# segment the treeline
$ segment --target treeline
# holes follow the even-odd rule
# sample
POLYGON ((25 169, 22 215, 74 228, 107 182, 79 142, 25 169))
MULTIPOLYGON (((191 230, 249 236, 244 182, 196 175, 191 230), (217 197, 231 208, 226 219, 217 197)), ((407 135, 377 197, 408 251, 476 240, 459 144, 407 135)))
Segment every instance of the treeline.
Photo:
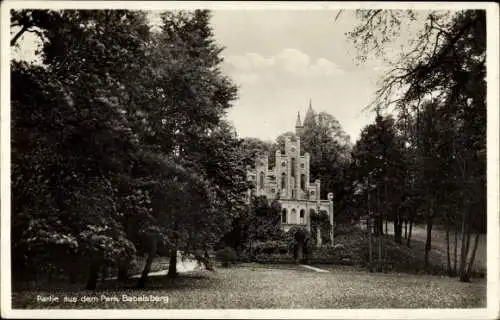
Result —
POLYGON ((120 10, 20 10, 11 12, 12 46, 17 46, 24 33, 36 33, 42 42, 37 51, 40 64, 12 60, 11 65, 11 155, 12 219, 11 240, 13 281, 61 276, 73 281, 85 279, 87 289, 94 289, 103 268, 112 268, 123 280, 128 277, 129 266, 137 256, 148 255, 138 287, 144 286, 155 255, 170 256, 169 276, 175 276, 177 252, 206 261, 207 253, 231 227, 233 217, 244 208, 244 197, 247 189, 243 153, 234 129, 223 120, 225 113, 237 96, 236 87, 220 70, 222 48, 215 43, 209 23, 210 14, 207 10, 162 12, 160 26, 153 29, 145 12, 120 10))
POLYGON ((361 10, 357 12, 361 22, 349 35, 359 50, 359 57, 363 61, 374 53, 379 56, 386 57, 384 49, 400 31, 401 26, 417 21, 419 13, 423 22, 422 27, 398 58, 389 63, 390 67, 382 79, 373 107, 377 115, 375 122, 364 129, 353 150, 352 172, 357 175, 354 201, 362 213, 373 213, 377 219, 377 232, 382 233, 384 220, 393 222, 396 242, 402 243, 402 225, 410 225, 406 244, 410 245, 412 224, 416 222, 426 224, 425 264, 429 263, 433 227, 438 224, 446 229, 448 272, 450 276, 459 276, 461 281, 469 281, 481 233, 486 233, 486 70, 485 66, 486 50, 486 16, 483 10, 418 12, 410 10, 361 10))

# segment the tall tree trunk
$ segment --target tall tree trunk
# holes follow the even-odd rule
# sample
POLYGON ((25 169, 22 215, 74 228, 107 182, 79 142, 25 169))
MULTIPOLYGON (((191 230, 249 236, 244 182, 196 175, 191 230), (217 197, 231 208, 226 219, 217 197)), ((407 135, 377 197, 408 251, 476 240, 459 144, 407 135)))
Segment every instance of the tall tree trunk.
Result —
POLYGON ((480 234, 480 232, 478 229, 475 235, 475 240, 473 249, 470 260, 468 264, 466 274, 468 279, 470 277, 475 259, 476 253, 477 251, 480 234))
POLYGON ((170 258, 168 272, 167 276, 171 278, 175 278, 177 275, 177 248, 175 247, 173 247, 170 252, 170 258))
POLYGON ((137 284, 137 288, 144 288, 146 285, 148 279, 148 275, 151 269, 152 263, 157 252, 159 243, 157 242, 160 240, 153 236, 150 239, 148 256, 140 278, 137 284))
POLYGON ((434 204, 432 200, 431 199, 427 220, 427 226, 426 230, 427 232, 426 236, 425 253, 425 266, 427 269, 429 262, 429 254, 431 249, 432 235, 433 220, 434 210, 434 204))
POLYGON ((430 215, 427 219, 427 232, 426 236, 425 253, 425 265, 426 269, 428 267, 429 257, 429 253, 431 249, 431 245, 432 237, 431 239, 432 231, 432 227, 433 225, 431 216, 430 215))
MULTIPOLYGON (((458 254, 458 239, 459 229, 457 221, 454 221, 455 230, 454 235, 454 258, 453 273, 456 277, 457 274, 458 254)), ((456 212, 456 209, 455 210, 456 212)))
POLYGON ((408 236, 408 220, 406 217, 404 220, 404 231, 405 229, 404 235, 405 240, 408 236))
POLYGON ((402 244, 402 222, 400 221, 398 221, 397 227, 395 235, 395 242, 399 244, 402 244))
POLYGON ((383 217, 380 213, 379 217, 378 222, 379 231, 378 229, 378 235, 380 236, 384 234, 383 231, 383 217))
POLYGON ((121 261, 118 266, 118 280, 121 281, 125 281, 129 279, 129 272, 130 260, 126 259, 128 260, 121 261))
POLYGON ((413 220, 414 219, 410 218, 409 231, 408 233, 407 244, 408 247, 411 247, 411 238, 412 234, 413 220))
POLYGON ((379 234, 378 239, 378 257, 377 270, 379 273, 382 269, 382 265, 383 263, 382 258, 383 260, 382 253, 382 238, 383 240, 382 234, 379 234))
POLYGON ((450 249, 450 236, 449 238, 450 230, 448 213, 447 211, 445 218, 446 237, 446 241, 447 249, 446 247, 447 259, 447 270, 449 278, 454 276, 452 270, 451 260, 450 249))
POLYGON ((467 249, 466 245, 467 241, 468 229, 469 225, 467 222, 468 210, 464 208, 463 211, 464 212, 462 216, 462 228, 461 237, 462 235, 461 244, 461 252, 459 268, 459 273, 460 281, 465 282, 467 282, 464 280, 466 280, 464 276, 465 272, 465 266, 467 253, 466 249, 467 249))
POLYGON ((396 232, 397 228, 397 222, 395 218, 393 221, 394 240, 397 242, 396 240, 397 234, 396 236, 397 230, 396 232))
MULTIPOLYGON (((385 213, 387 212, 388 205, 387 202, 387 182, 384 177, 384 212, 385 213)), ((388 235, 388 216, 386 213, 385 216, 385 234, 388 235)))
POLYGON ((402 242, 402 218, 399 211, 396 211, 396 215, 394 218, 394 236, 395 242, 401 244, 402 242))
POLYGON ((373 244, 372 239, 373 237, 372 233, 372 229, 374 229, 374 225, 373 224, 374 222, 372 216, 369 216, 368 221, 369 242, 369 264, 370 272, 373 272, 373 244))
POLYGON ((87 281, 86 288, 88 290, 95 290, 97 285, 98 278, 99 272, 101 265, 100 261, 92 261, 90 265, 89 272, 89 276, 87 281))
POLYGON ((151 269, 152 263, 154 259, 155 255, 155 251, 151 250, 148 254, 147 260, 141 275, 141 277, 138 282, 136 286, 138 287, 136 288, 144 288, 146 285, 148 279, 148 275, 151 269))
MULTIPOLYGON (((69 272, 69 282, 73 284, 77 282, 78 278, 78 268, 75 262, 71 262, 71 266, 69 272)), ((73 258, 76 260, 76 257, 73 258)))
MULTIPOLYGON (((471 231, 470 221, 467 222, 466 233, 466 237, 465 254, 463 262, 463 266, 461 275, 460 276, 460 281, 463 282, 469 282, 470 280, 469 275, 467 272, 468 268, 467 265, 469 249, 470 249, 471 231)), ((468 214, 468 221, 470 218, 470 214, 468 214)))
POLYGON ((463 260, 461 259, 460 277, 459 275, 460 282, 467 282, 471 281, 467 273, 467 262, 468 250, 469 248, 471 235, 468 231, 465 236, 466 238, 465 245, 465 249, 463 250, 464 254, 464 256, 463 260))

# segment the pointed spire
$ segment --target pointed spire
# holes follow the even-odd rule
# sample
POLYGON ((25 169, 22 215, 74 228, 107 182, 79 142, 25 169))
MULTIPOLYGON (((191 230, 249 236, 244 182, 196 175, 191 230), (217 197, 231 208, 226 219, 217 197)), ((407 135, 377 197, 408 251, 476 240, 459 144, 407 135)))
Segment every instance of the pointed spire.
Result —
POLYGON ((300 117, 300 112, 297 113, 296 127, 302 127, 302 123, 300 117))
POLYGON ((307 126, 315 121, 314 119, 315 117, 314 111, 312 108, 312 99, 310 99, 309 102, 309 106, 308 110, 304 119, 304 126, 307 126))

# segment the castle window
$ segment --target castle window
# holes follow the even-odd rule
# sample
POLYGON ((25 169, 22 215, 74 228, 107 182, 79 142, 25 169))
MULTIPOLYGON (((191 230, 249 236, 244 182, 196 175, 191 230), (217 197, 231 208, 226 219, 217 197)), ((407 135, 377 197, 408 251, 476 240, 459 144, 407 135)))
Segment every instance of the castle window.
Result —
POLYGON ((287 223, 287 210, 285 207, 282 211, 281 218, 281 222, 283 223, 287 223))
POLYGON ((286 174, 284 173, 282 173, 281 183, 281 187, 282 189, 286 189, 286 174))
POLYGON ((301 174, 301 176, 300 185, 302 190, 305 190, 305 181, 306 179, 305 174, 301 174))
POLYGON ((286 162, 282 162, 281 166, 282 164, 282 167, 286 167, 286 162))
MULTIPOLYGON (((298 219, 297 218, 296 214, 296 210, 294 209, 292 209, 291 212, 291 218, 292 216, 291 220, 293 219, 294 220, 298 219)), ((291 221, 291 224, 292 223, 296 222, 295 221, 291 221)))
POLYGON ((304 163, 301 163, 301 168, 304 168, 305 167, 304 163))
POLYGON ((265 188, 264 187, 264 173, 262 172, 260 172, 260 179, 259 184, 261 189, 265 188))
POLYGON ((300 224, 304 224, 305 222, 305 211, 306 210, 302 209, 300 211, 300 224))
POLYGON ((291 176, 294 177, 295 177, 295 166, 296 160, 297 159, 293 158, 291 160, 291 176))

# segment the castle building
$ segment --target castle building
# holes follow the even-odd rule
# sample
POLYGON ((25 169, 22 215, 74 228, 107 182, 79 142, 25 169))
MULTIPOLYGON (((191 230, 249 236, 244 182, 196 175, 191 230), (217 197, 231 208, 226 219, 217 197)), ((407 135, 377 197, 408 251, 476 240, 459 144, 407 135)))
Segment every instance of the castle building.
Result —
MULTIPOLYGON (((281 217, 281 224, 284 231, 288 231, 293 226, 302 226, 311 232, 311 226, 310 215, 316 212, 325 211, 330 218, 330 223, 333 224, 333 208, 332 197, 329 193, 330 200, 320 198, 321 184, 319 179, 313 179, 310 174, 310 163, 311 159, 310 154, 301 152, 301 137, 304 128, 298 113, 295 129, 295 134, 291 136, 286 136, 284 150, 277 150, 275 154, 275 166, 269 169, 268 156, 260 157, 256 159, 255 168, 247 171, 247 179, 254 183, 253 194, 257 196, 265 196, 271 201, 277 199, 280 203, 282 208, 281 217)), ((309 121, 314 117, 314 112, 310 103, 304 122, 309 121)))

